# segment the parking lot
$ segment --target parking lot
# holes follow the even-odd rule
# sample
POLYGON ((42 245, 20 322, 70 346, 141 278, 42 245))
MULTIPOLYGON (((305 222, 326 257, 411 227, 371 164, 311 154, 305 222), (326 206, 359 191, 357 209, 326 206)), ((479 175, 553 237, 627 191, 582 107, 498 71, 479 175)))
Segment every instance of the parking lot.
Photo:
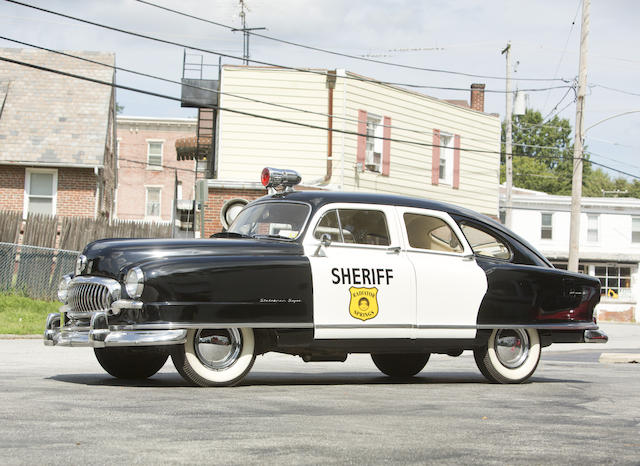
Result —
POLYGON ((48 348, 38 340, 0 340, 0 458, 3 464, 210 463, 241 464, 252 463, 287 464, 458 463, 605 463, 638 464, 640 449, 640 364, 599 362, 601 353, 640 353, 640 326, 608 325, 609 345, 555 345, 544 350, 540 366, 529 384, 507 386, 489 384, 478 371, 470 353, 457 358, 434 355, 420 375, 408 381, 394 383, 378 372, 367 355, 351 355, 345 363, 307 363, 291 356, 269 354, 259 358, 242 386, 220 390, 187 387, 169 361, 157 376, 140 383, 122 382, 103 373, 89 348, 48 348))

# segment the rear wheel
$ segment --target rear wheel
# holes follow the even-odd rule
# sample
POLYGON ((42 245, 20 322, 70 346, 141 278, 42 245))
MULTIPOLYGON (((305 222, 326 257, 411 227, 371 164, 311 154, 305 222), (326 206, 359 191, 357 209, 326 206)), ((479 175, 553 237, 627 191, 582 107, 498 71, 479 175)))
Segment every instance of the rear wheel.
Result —
POLYGON ((415 375, 421 371, 425 366, 429 359, 431 353, 409 354, 371 354, 372 359, 377 368, 383 373, 392 377, 410 377, 415 375))
POLYGON ((474 349, 474 357, 477 365, 483 375, 491 382, 506 384, 511 383, 521 383, 528 379, 535 371, 540 360, 541 350, 539 335, 537 329, 494 329, 489 338, 487 346, 474 349))
POLYGON ((128 379, 144 379, 150 377, 159 371, 165 363, 168 357, 168 353, 164 348, 148 347, 108 347, 106 348, 94 348, 94 352, 99 363, 109 374, 117 378, 128 379))
POLYGON ((255 360, 255 341, 253 329, 248 328, 231 328, 227 329, 193 329, 188 331, 186 342, 172 353, 172 360, 177 370, 189 383, 199 386, 230 386, 238 384, 250 370, 255 360))

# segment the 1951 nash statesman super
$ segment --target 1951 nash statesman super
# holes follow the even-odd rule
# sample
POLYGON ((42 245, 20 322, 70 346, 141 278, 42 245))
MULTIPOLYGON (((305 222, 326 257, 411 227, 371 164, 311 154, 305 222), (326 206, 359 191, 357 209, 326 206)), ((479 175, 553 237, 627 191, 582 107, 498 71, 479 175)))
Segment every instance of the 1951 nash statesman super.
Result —
POLYGON ((389 195, 319 191, 293 191, 300 178, 294 171, 265 169, 262 176, 264 186, 287 188, 247 204, 229 228, 210 239, 188 240, 107 239, 90 243, 78 258, 74 276, 65 276, 59 286, 61 312, 47 316, 45 345, 92 346, 98 361, 109 374, 122 378, 145 378, 157 373, 170 355, 177 370, 191 384, 203 386, 237 385, 251 369, 257 355, 272 351, 302 356, 303 361, 344 361, 350 353, 369 353, 379 370, 390 377, 410 377, 421 371, 433 352, 455 356, 472 349, 478 368, 489 381, 497 383, 521 383, 536 371, 542 348, 554 343, 607 342, 594 320, 594 308, 600 298, 600 283, 596 278, 555 269, 548 260, 522 239, 489 218, 449 204, 389 195))

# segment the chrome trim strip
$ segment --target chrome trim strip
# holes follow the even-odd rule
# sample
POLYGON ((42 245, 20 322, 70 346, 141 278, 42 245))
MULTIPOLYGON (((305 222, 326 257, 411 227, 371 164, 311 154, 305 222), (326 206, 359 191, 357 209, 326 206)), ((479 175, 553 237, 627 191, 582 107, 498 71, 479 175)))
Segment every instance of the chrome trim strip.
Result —
POLYGON ((524 328, 550 330, 586 330, 597 329, 598 327, 595 323, 591 322, 576 323, 571 322, 567 323, 536 324, 514 325, 478 325, 476 328, 490 330, 497 328, 506 329, 520 329, 524 328))
POLYGON ((124 299, 119 300, 115 301, 111 304, 111 310, 114 315, 116 315, 120 313, 122 309, 134 309, 138 310, 143 308, 143 301, 128 300, 124 299))
POLYGON ((325 325, 316 325, 315 328, 322 329, 363 329, 367 328, 406 329, 449 329, 460 330, 464 329, 487 330, 492 330, 497 328, 504 329, 524 329, 561 330, 594 330, 598 328, 596 324, 592 323, 555 323, 553 324, 522 324, 506 325, 502 324, 464 325, 430 325, 422 324, 418 325, 406 324, 392 324, 388 325, 382 324, 347 324, 325 325))
POLYGON ((113 325, 109 328, 115 331, 132 331, 155 330, 187 329, 198 328, 314 328, 313 323, 276 323, 272 322, 264 323, 237 322, 217 323, 213 322, 197 323, 171 322, 166 323, 148 324, 118 325, 113 325))

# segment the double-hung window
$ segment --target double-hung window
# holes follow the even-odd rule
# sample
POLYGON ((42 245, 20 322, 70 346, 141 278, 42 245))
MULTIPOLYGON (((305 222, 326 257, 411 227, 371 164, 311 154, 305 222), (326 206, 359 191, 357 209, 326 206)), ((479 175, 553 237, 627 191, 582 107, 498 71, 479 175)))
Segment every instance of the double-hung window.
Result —
POLYGON ((25 217, 29 213, 55 215, 56 211, 57 179, 57 170, 53 169, 26 169, 25 176, 25 190, 24 213, 25 217))
POLYGON ((148 148, 147 155, 147 168, 161 170, 162 168, 162 157, 163 141, 147 141, 148 148))
POLYGON ((452 184, 453 180, 453 145, 454 139, 452 135, 441 133, 440 136, 440 144, 439 177, 439 182, 443 184, 452 184))
POLYGON ((382 118, 379 116, 369 114, 367 117, 366 136, 366 142, 365 165, 366 170, 379 173, 382 171, 383 133, 384 127, 382 123, 382 118))
POLYGON ((540 239, 552 239, 553 235, 553 218, 552 213, 541 213, 541 224, 540 239))
POLYGON ((640 217, 632 217, 632 234, 631 232, 632 239, 632 243, 640 243, 640 217))
POLYGON ((160 187, 146 187, 146 198, 145 217, 151 219, 159 219, 161 215, 161 191, 162 191, 160 187))
POLYGON ((595 214, 587 214, 587 242, 599 242, 599 215, 595 214))

